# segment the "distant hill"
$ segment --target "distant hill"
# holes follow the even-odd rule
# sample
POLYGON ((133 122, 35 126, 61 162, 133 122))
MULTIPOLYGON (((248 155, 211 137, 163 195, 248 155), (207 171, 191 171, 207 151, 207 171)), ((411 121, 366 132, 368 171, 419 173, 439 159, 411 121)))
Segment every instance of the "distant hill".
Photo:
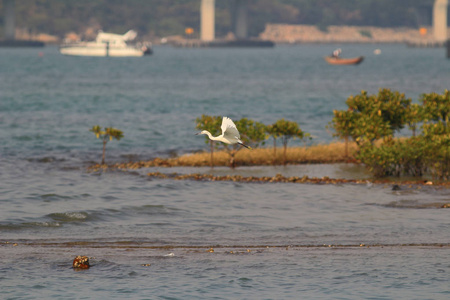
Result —
MULTIPOLYGON (((83 38, 92 35, 99 29, 112 32, 123 33, 130 29, 138 30, 140 36, 146 38, 161 37, 173 35, 183 35, 187 26, 194 29, 193 37, 198 37, 200 18, 199 12, 200 0, 84 0, 71 1, 51 0, 16 0, 16 27, 35 35, 41 33, 51 34, 61 38, 69 32, 81 34, 83 38)), ((430 25, 433 0, 249 0, 248 4, 249 24, 249 32, 251 36, 257 36, 264 31, 266 23, 279 24, 298 24, 313 25, 323 30, 330 25, 341 25, 391 27, 408 27, 417 28, 422 25, 430 25)), ((222 0, 216 0, 216 36, 224 36, 231 31, 230 1, 222 0)), ((0 1, 0 8, 3 12, 3 5, 0 1)), ((0 19, 3 27, 3 14, 0 19)))

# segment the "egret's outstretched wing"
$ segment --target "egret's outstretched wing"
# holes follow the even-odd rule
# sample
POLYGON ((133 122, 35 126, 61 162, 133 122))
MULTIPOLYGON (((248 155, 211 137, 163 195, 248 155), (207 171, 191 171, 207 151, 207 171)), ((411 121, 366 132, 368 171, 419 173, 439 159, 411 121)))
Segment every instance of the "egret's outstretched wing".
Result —
POLYGON ((232 139, 240 139, 240 135, 234 123, 231 119, 227 117, 223 117, 221 128, 222 129, 222 133, 225 138, 232 139))

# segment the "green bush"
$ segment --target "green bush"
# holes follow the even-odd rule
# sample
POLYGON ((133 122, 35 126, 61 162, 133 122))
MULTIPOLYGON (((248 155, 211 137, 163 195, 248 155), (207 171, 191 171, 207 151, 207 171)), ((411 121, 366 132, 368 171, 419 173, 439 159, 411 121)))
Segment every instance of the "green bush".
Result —
POLYGON ((351 138, 360 146, 366 142, 373 143, 375 140, 393 136, 394 132, 400 130, 406 125, 410 110, 411 99, 406 99, 404 94, 397 92, 392 92, 388 89, 380 89, 378 95, 368 95, 367 91, 363 91, 358 95, 349 97, 346 102, 348 109, 345 111, 334 111, 334 117, 328 127, 335 130, 334 136, 346 139, 351 138))
POLYGON ((310 137, 309 133, 306 133, 301 130, 297 122, 289 121, 284 119, 280 119, 275 123, 271 125, 267 126, 267 132, 273 137, 274 141, 274 162, 276 158, 276 142, 277 138, 280 138, 282 142, 284 150, 283 155, 283 164, 286 165, 286 157, 287 145, 290 139, 294 139, 297 138, 302 139, 308 137, 310 137))
POLYGON ((266 126, 262 123, 245 118, 243 118, 235 122, 237 128, 241 136, 241 140, 245 143, 243 144, 248 144, 255 148, 261 146, 259 145, 264 145, 264 141, 267 139, 266 132, 266 126))
POLYGON ((356 157, 368 167, 374 175, 379 177, 404 175, 413 176, 421 176, 428 172, 436 178, 445 179, 450 178, 450 93, 447 89, 442 95, 435 93, 423 94, 419 100, 420 104, 411 104, 411 100, 398 92, 392 92, 388 89, 380 89, 378 95, 369 95, 364 91, 355 96, 350 96, 347 100, 348 109, 344 111, 334 111, 334 117, 328 126, 336 130, 332 135, 346 139, 351 138, 360 146, 356 157), (406 125, 412 130, 412 137, 399 139, 394 139, 394 133, 402 129, 406 125), (420 131, 417 136, 416 132, 419 124, 420 131))
POLYGON ((376 146, 369 144, 365 144, 358 153, 357 158, 359 159, 365 164, 375 177, 396 176, 406 175, 413 176, 422 176, 426 170, 425 157, 429 150, 426 147, 425 141, 421 136, 420 138, 413 137, 406 139, 386 139, 380 146, 376 146))
POLYGON ((98 138, 102 139, 103 143, 102 159, 101 164, 105 164, 105 157, 106 145, 108 141, 112 141, 113 138, 119 140, 124 137, 123 132, 120 130, 112 127, 104 128, 104 130, 103 131, 99 125, 94 125, 89 131, 93 132, 96 136, 98 138))

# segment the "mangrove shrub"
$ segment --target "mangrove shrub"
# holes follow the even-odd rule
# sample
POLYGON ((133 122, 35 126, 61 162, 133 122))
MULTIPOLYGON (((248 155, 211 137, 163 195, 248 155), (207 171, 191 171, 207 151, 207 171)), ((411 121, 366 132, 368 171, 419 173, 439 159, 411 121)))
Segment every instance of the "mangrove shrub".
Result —
POLYGON ((92 132, 96 135, 97 138, 102 139, 103 143, 102 159, 101 164, 105 164, 105 151, 107 142, 112 140, 113 139, 119 140, 124 137, 123 133, 121 130, 111 127, 104 128, 103 131, 99 125, 95 125, 89 130, 92 132))
POLYGON ((418 104, 411 104, 411 100, 405 98, 404 94, 381 89, 378 95, 368 95, 364 91, 359 95, 350 97, 347 101, 349 107, 347 111, 335 111, 331 126, 336 131, 334 135, 343 138, 350 137, 354 139, 359 147, 357 158, 369 168, 375 176, 398 176, 402 175, 421 176, 428 172, 437 178, 444 179, 450 178, 450 94, 447 89, 442 95, 436 93, 422 94, 418 104), (412 132, 412 137, 394 138, 394 133, 405 127, 406 124, 412 132))
POLYGON ((277 138, 280 138, 282 142, 284 150, 283 153, 283 164, 286 165, 287 161, 286 153, 287 151, 287 147, 289 140, 297 138, 302 139, 308 137, 310 137, 309 133, 306 133, 302 131, 297 123, 293 121, 289 121, 284 119, 281 119, 271 125, 267 126, 267 132, 273 137, 274 141, 274 162, 276 159, 276 142, 277 138))

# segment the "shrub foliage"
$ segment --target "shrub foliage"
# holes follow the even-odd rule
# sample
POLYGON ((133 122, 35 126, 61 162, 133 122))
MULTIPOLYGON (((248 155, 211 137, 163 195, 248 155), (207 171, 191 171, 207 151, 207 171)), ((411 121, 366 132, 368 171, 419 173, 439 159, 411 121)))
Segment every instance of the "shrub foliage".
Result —
POLYGON ((274 162, 276 158, 276 142, 277 138, 281 139, 283 146, 283 163, 285 166, 287 162, 286 157, 287 147, 289 140, 297 138, 301 139, 310 137, 310 134, 302 131, 297 123, 293 121, 289 121, 284 119, 281 119, 271 125, 267 126, 266 131, 273 137, 274 141, 274 162))
POLYGON ((103 143, 102 160, 101 164, 105 164, 105 155, 106 145, 108 141, 112 141, 113 138, 119 140, 124 137, 123 133, 121 130, 111 127, 104 128, 103 131, 99 125, 94 125, 89 131, 93 132, 96 136, 97 138, 102 139, 103 143))
POLYGON ((378 177, 407 175, 412 176, 421 176, 428 173, 439 179, 450 179, 450 93, 447 89, 442 95, 436 93, 422 94, 419 100, 419 104, 412 104, 411 100, 398 92, 393 92, 388 89, 380 89, 378 95, 369 95, 364 90, 358 95, 349 97, 346 102, 348 109, 344 111, 334 111, 334 117, 328 126, 335 130, 333 135, 345 139, 353 139, 359 147, 357 158, 363 163, 378 177), (394 138, 394 135, 406 126, 411 130, 411 137, 394 138))

